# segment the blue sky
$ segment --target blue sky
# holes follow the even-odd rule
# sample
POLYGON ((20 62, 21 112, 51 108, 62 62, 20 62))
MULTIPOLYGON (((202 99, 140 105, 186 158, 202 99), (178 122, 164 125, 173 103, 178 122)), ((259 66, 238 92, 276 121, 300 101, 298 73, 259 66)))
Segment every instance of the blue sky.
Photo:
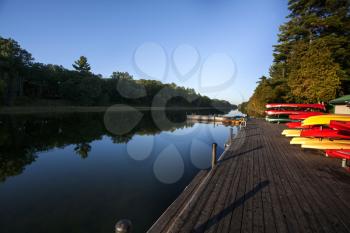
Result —
POLYGON ((287 0, 215 0, 179 0, 175 1, 155 0, 98 0, 94 1, 82 0, 0 0, 0 37, 11 37, 19 42, 21 46, 31 52, 37 62, 59 64, 72 69, 71 64, 81 55, 87 56, 93 71, 107 77, 114 71, 126 71, 138 78, 149 78, 158 79, 164 82, 173 82, 179 85, 194 88, 199 92, 211 97, 225 99, 237 104, 249 98, 255 88, 258 78, 267 74, 272 61, 273 45, 277 43, 277 35, 279 26, 286 21, 287 11, 287 0))

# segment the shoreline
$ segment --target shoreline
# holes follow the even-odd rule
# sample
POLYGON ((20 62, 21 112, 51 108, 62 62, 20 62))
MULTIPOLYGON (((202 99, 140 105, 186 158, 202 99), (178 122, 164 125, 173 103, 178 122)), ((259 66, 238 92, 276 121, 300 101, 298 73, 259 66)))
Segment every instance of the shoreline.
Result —
POLYGON ((120 104, 121 105, 103 106, 20 106, 4 107, 0 107, 0 115, 17 114, 33 114, 56 113, 95 113, 104 112, 108 110, 111 111, 130 111, 134 110, 145 111, 173 110, 173 111, 190 110, 228 110, 228 108, 201 107, 155 107, 135 106, 131 106, 120 104))

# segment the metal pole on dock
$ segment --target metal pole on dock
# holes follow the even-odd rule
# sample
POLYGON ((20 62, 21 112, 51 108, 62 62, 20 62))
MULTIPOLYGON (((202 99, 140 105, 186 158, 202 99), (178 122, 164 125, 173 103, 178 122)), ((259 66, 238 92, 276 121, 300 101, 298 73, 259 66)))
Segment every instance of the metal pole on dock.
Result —
POLYGON ((121 219, 123 220, 118 221, 116 225, 115 226, 115 233, 131 233, 132 231, 132 222, 130 220, 126 219, 121 219))
POLYGON ((216 166, 217 162, 216 157, 217 149, 217 145, 218 144, 214 143, 212 145, 212 168, 214 168, 216 166))

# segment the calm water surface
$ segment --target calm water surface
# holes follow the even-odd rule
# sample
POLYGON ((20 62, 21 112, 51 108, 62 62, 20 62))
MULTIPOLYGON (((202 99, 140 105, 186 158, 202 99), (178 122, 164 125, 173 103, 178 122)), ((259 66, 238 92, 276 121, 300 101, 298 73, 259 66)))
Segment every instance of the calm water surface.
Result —
POLYGON ((210 165, 211 144, 215 141, 218 145, 218 154, 222 153, 224 144, 228 137, 229 126, 186 122, 186 112, 166 112, 166 121, 155 113, 145 112, 139 115, 131 112, 123 112, 107 114, 88 113, 78 114, 0 116, 0 232, 7 233, 82 232, 87 233, 112 232, 117 219, 128 218, 134 223, 134 232, 145 232, 162 213, 176 198, 200 169, 208 169, 210 165))

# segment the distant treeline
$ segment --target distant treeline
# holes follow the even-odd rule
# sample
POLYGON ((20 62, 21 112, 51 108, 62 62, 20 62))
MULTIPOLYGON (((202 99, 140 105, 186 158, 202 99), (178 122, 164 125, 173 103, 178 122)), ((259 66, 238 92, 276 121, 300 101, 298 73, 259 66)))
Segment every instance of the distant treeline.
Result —
POLYGON ((280 27, 280 32, 278 36, 278 44, 274 46, 274 62, 270 68, 269 77, 261 77, 255 90, 249 101, 242 103, 239 108, 250 115, 261 116, 264 112, 264 107, 267 102, 288 102, 307 103, 326 102, 341 95, 350 93, 350 0, 289 0, 289 9, 291 13, 288 17, 288 21, 280 27))
POLYGON ((126 72, 113 72, 109 78, 104 78, 100 75, 92 73, 90 66, 86 57, 82 56, 73 64, 74 70, 69 70, 60 65, 44 64, 35 62, 31 54, 24 49, 13 39, 7 39, 0 37, 0 101, 1 105, 38 105, 47 104, 81 106, 106 106, 114 104, 126 104, 142 106, 166 106, 199 107, 231 108, 235 106, 226 101, 214 99, 196 93, 194 89, 180 87, 173 83, 169 84, 165 84, 159 81, 142 79, 136 80, 126 72))

